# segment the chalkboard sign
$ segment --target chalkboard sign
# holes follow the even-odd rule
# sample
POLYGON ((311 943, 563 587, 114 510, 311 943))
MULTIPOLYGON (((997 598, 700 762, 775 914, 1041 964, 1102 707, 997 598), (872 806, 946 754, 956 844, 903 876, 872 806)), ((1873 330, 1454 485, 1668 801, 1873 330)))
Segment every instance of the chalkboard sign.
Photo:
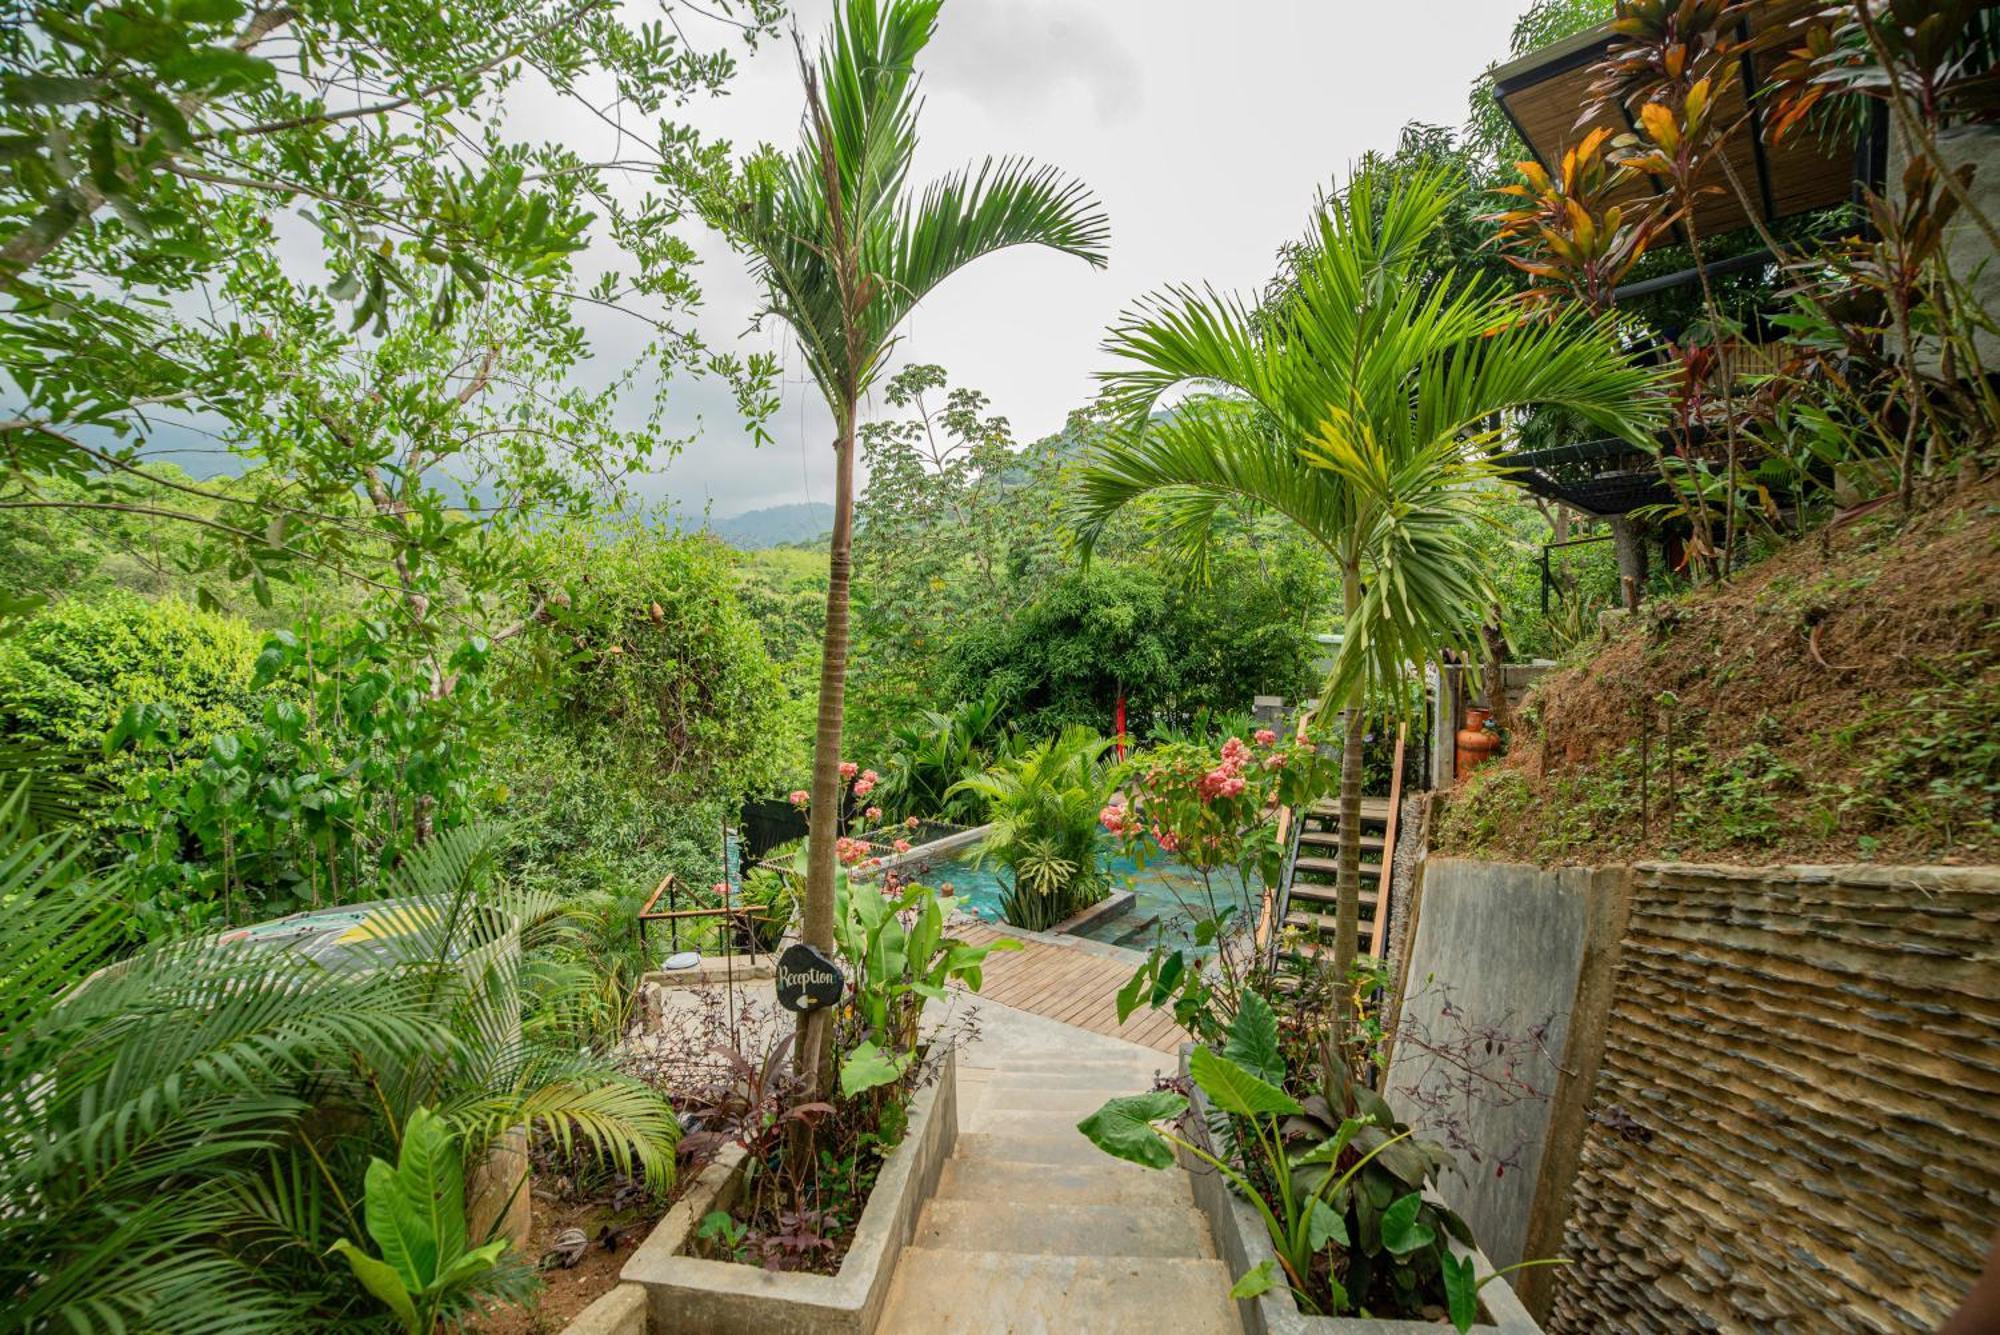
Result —
POLYGON ((781 1006, 796 1013, 825 1008, 838 1002, 842 994, 843 978, 837 966, 813 946, 798 942, 786 949, 778 958, 776 979, 778 1000, 781 1006))

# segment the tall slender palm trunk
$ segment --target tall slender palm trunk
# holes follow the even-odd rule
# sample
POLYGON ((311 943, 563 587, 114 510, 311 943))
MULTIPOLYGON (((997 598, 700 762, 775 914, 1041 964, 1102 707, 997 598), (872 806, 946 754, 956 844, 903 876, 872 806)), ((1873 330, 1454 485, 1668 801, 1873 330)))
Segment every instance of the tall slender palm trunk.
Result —
MULTIPOLYGON (((830 956, 834 948, 836 867, 835 848, 840 832, 844 793, 839 771, 844 721, 844 694, 849 646, 849 590, 851 581, 856 409, 852 399, 844 406, 836 448, 836 490, 811 795, 807 884, 802 909, 802 939, 830 956)), ((800 1016, 795 1069, 808 1084, 807 1098, 817 1098, 827 1085, 831 1055, 828 1039, 832 1016, 829 1011, 808 1011, 800 1016)))
MULTIPOLYGON (((1339 829, 1336 888, 1337 906, 1334 959, 1340 1014, 1345 1017, 1351 1009, 1351 995, 1347 982, 1358 948, 1360 829, 1365 718, 1365 684, 1359 678, 1345 701, 1343 742, 1338 803, 1339 829)), ((1342 561, 1342 597, 1345 625, 1352 626, 1362 598, 1358 561, 1342 561)))

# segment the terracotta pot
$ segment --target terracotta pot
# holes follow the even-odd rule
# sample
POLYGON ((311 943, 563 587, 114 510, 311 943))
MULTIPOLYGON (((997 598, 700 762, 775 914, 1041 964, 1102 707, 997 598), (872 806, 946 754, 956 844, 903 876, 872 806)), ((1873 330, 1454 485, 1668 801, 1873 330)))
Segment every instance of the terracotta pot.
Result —
POLYGON ((1461 781, 1477 767, 1493 757, 1499 748, 1500 740, 1496 733, 1487 731, 1484 726, 1490 717, 1490 710, 1478 707, 1467 707, 1465 725, 1455 735, 1456 748, 1455 765, 1456 778, 1461 781))

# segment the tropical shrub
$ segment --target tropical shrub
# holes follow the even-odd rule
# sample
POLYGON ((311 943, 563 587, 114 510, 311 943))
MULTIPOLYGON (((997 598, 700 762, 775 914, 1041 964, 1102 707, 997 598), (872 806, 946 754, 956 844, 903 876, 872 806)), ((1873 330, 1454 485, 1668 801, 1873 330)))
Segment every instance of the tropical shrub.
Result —
POLYGON ((1276 1255, 1238 1278, 1231 1297, 1251 1298, 1283 1283, 1303 1310, 1334 1316, 1356 1310, 1376 1316, 1417 1315, 1427 1307, 1443 1307, 1458 1332, 1470 1331, 1478 1315, 1478 1281, 1471 1260, 1454 1255, 1449 1240, 1472 1246, 1471 1230, 1456 1213, 1423 1193, 1451 1159, 1438 1145, 1415 1138, 1374 1091, 1353 1082, 1340 1046, 1330 1040, 1314 1070, 1290 1070, 1281 1049, 1277 1016, 1259 992, 1245 990, 1223 1042, 1194 1048, 1187 1071, 1221 1124, 1185 1133, 1158 1125, 1190 1114, 1189 1098, 1171 1089, 1113 1099, 1077 1125, 1080 1131, 1108 1154, 1155 1169, 1172 1168, 1176 1148, 1217 1170, 1262 1219, 1276 1255))
POLYGON ((579 739, 539 728, 523 728, 499 744, 492 754, 488 792, 491 816, 507 823, 509 837, 501 858, 508 883, 522 890, 568 897, 607 895, 628 900, 635 909, 661 878, 671 872, 684 887, 708 887, 723 873, 723 829, 729 809, 719 798, 660 800, 628 766, 626 754, 602 737, 579 739))
POLYGON ((1007 922, 1031 930, 1045 930, 1105 897, 1109 890, 1099 866, 1102 840, 1098 819, 1115 788, 1115 772, 1104 759, 1112 743, 1087 727, 1071 726, 978 775, 955 783, 948 793, 969 792, 986 801, 991 827, 977 856, 998 861, 1012 873, 1013 885, 1002 893, 1002 912, 1007 922))
POLYGON ((672 1181, 678 1124, 662 1097, 575 1047, 544 1047, 528 1037, 512 915, 485 888, 493 836, 476 826, 437 835, 371 890, 397 902, 392 931, 379 934, 372 968, 332 968, 280 945, 265 950, 222 936, 149 947, 87 977, 123 934, 125 878, 84 875, 73 837, 23 837, 12 806, 0 811, 0 901, 8 904, 8 931, 0 934, 0 1013, 9 1037, 0 1057, 0 1178, 0 1283, 11 1321, 29 1329, 212 1331, 227 1329, 351 1330, 374 1312, 374 1302, 329 1249, 338 1238, 362 1236, 359 1209, 370 1159, 388 1155, 420 1107, 449 1127, 464 1157, 478 1161, 507 1129, 521 1125, 571 1151, 584 1144, 659 1188, 672 1181))
POLYGON ((1173 1007, 1178 1024, 1200 1038, 1216 1038, 1233 1014, 1234 998, 1256 967, 1242 938, 1263 894, 1279 885, 1284 850, 1276 837, 1281 810, 1308 807, 1333 788, 1339 768, 1319 756, 1317 746, 1257 730, 1248 742, 1233 735, 1219 745, 1175 741, 1137 754, 1125 767, 1125 791, 1107 802, 1098 818, 1126 856, 1141 864, 1163 852, 1179 859, 1201 886, 1201 901, 1181 905, 1191 924, 1192 946, 1156 945, 1118 996, 1120 1022, 1141 1004, 1173 1007), (1215 970, 1204 969, 1199 956, 1213 946, 1215 970))
POLYGON ((602 760, 619 759, 622 780, 651 794, 731 800, 780 780, 777 720, 784 689, 756 626, 737 600, 731 554, 707 536, 669 537, 638 525, 606 535, 598 526, 565 526, 536 542, 533 557, 558 592, 545 599, 543 616, 523 635, 502 679, 505 692, 531 715, 551 717, 550 730, 592 748, 602 760))
POLYGON ((997 696, 989 695, 962 703, 948 713, 925 709, 916 720, 893 728, 884 756, 881 788, 876 800, 890 821, 914 817, 968 825, 983 823, 986 805, 978 793, 956 785, 1012 754, 1018 746, 1014 736, 1003 728, 1003 711, 997 696))
POLYGON ((1019 950, 1021 943, 1008 939, 975 947, 945 935, 943 909, 930 888, 912 884, 888 895, 871 883, 841 879, 835 938, 852 977, 852 1006, 861 1031, 841 1063, 840 1088, 845 1098, 904 1078, 918 1050, 918 1023, 926 1001, 944 1001, 946 985, 961 980, 975 993, 981 987, 983 961, 993 950, 1019 950))
POLYGON ((460 825, 472 815, 483 748, 500 727, 484 682, 491 648, 481 636, 467 639, 441 661, 412 656, 403 635, 386 621, 364 618, 339 625, 307 619, 266 639, 248 685, 262 701, 253 718, 209 736, 198 755, 186 754, 185 725, 175 709, 143 697, 128 705, 104 743, 107 753, 138 757, 112 822, 139 897, 135 921, 152 935, 367 898, 380 872, 437 832, 460 825))
POLYGON ((138 776, 199 758, 213 735, 234 729, 255 716, 258 706, 251 684, 260 638, 246 623, 172 597, 150 602, 130 593, 112 592, 93 599, 62 599, 22 622, 0 642, 0 738, 57 753, 72 772, 105 778, 89 815, 94 824, 105 820, 123 785, 138 776), (104 742, 130 703, 151 703, 169 710, 178 722, 176 744, 143 759, 104 760, 104 742))
POLYGON ((344 1237, 333 1243, 364 1287, 397 1315, 407 1335, 432 1335, 442 1321, 467 1307, 472 1297, 495 1283, 497 1266, 509 1243, 503 1238, 472 1245, 467 1235, 464 1168, 452 1132, 437 1115, 422 1107, 413 1112, 401 1138, 396 1165, 373 1158, 365 1176, 364 1218, 379 1255, 372 1255, 344 1237))

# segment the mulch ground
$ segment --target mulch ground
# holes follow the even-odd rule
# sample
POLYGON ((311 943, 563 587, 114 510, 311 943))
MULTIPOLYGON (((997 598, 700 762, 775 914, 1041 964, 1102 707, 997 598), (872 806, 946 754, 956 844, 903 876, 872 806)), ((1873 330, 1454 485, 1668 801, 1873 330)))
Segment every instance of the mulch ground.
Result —
POLYGON ((1935 504, 1905 523, 1893 503, 1839 521, 1716 585, 1655 603, 1592 657, 1544 679, 1517 720, 1497 773, 1480 777, 1451 798, 1438 827, 1443 848, 1482 856, 1585 863, 1664 855, 1751 862, 1829 860, 1981 862, 2000 854, 2000 569, 2000 481, 1988 479, 1935 504), (1693 765, 1679 764, 1672 780, 1685 785, 1736 767, 1743 779, 1744 805, 1767 804, 1769 819, 1739 833, 1720 820, 1674 828, 1659 762, 1670 723, 1679 748, 1698 747, 1693 765), (1649 829, 1638 828, 1634 744, 1643 731, 1655 762, 1646 799, 1649 829), (1882 783, 1884 757, 1907 757, 1896 782, 1882 783))

